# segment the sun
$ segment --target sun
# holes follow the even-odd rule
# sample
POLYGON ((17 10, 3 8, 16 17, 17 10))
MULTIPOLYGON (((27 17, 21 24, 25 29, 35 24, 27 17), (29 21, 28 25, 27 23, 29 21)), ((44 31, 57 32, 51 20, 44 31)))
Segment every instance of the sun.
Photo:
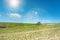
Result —
POLYGON ((11 8, 18 8, 20 6, 21 2, 20 0, 7 0, 8 6, 11 8))

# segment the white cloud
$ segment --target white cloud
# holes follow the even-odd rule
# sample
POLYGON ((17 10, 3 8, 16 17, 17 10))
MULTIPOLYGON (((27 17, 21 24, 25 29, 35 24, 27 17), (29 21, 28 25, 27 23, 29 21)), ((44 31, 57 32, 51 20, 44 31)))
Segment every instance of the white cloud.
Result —
POLYGON ((15 19, 20 18, 22 17, 20 14, 16 13, 11 13, 7 15, 11 18, 17 18, 15 19))
POLYGON ((39 15, 37 15, 38 13, 38 11, 34 9, 35 10, 31 10, 27 12, 27 15, 26 13, 23 19, 25 22, 34 23, 39 21, 39 15))
POLYGON ((38 13, 38 11, 33 11, 33 13, 37 15, 38 13))

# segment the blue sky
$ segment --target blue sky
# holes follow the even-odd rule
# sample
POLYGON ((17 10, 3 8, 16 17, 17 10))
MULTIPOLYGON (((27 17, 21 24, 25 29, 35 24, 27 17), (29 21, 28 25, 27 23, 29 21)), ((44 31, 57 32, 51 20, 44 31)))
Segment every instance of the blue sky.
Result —
POLYGON ((13 1, 9 0, 7 1, 7 0, 0 0, 0 22, 25 22, 25 23, 36 23, 36 22, 39 22, 39 21, 43 23, 60 23, 60 1, 59 0, 19 0, 16 2, 16 0, 13 0, 13 1), (11 1, 11 2, 10 1, 11 1))

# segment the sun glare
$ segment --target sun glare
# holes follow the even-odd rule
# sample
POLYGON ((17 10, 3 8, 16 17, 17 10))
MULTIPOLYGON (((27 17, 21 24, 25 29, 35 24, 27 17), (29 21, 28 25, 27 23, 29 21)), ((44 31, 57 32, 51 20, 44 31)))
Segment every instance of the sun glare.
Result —
POLYGON ((21 2, 20 0, 7 0, 8 6, 11 8, 18 8, 20 6, 21 2))

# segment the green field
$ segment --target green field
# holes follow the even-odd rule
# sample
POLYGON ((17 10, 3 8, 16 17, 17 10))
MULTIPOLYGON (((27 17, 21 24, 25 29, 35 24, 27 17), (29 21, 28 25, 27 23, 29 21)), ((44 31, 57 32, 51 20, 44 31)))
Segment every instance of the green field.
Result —
POLYGON ((59 23, 57 24, 50 24, 52 23, 48 24, 50 23, 46 24, 43 24, 39 25, 35 24, 23 23, 0 23, 0 40, 59 40, 60 38, 60 24, 59 23))
POLYGON ((23 23, 25 24, 21 23, 0 23, 0 27, 2 26, 2 28, 0 28, 0 29, 0 33, 13 32, 19 32, 23 31, 27 31, 31 30, 29 31, 34 30, 47 28, 51 28, 49 27, 54 25, 47 26, 49 25, 46 26, 42 24, 42 25, 33 24, 29 24, 25 23, 27 24, 23 23))

